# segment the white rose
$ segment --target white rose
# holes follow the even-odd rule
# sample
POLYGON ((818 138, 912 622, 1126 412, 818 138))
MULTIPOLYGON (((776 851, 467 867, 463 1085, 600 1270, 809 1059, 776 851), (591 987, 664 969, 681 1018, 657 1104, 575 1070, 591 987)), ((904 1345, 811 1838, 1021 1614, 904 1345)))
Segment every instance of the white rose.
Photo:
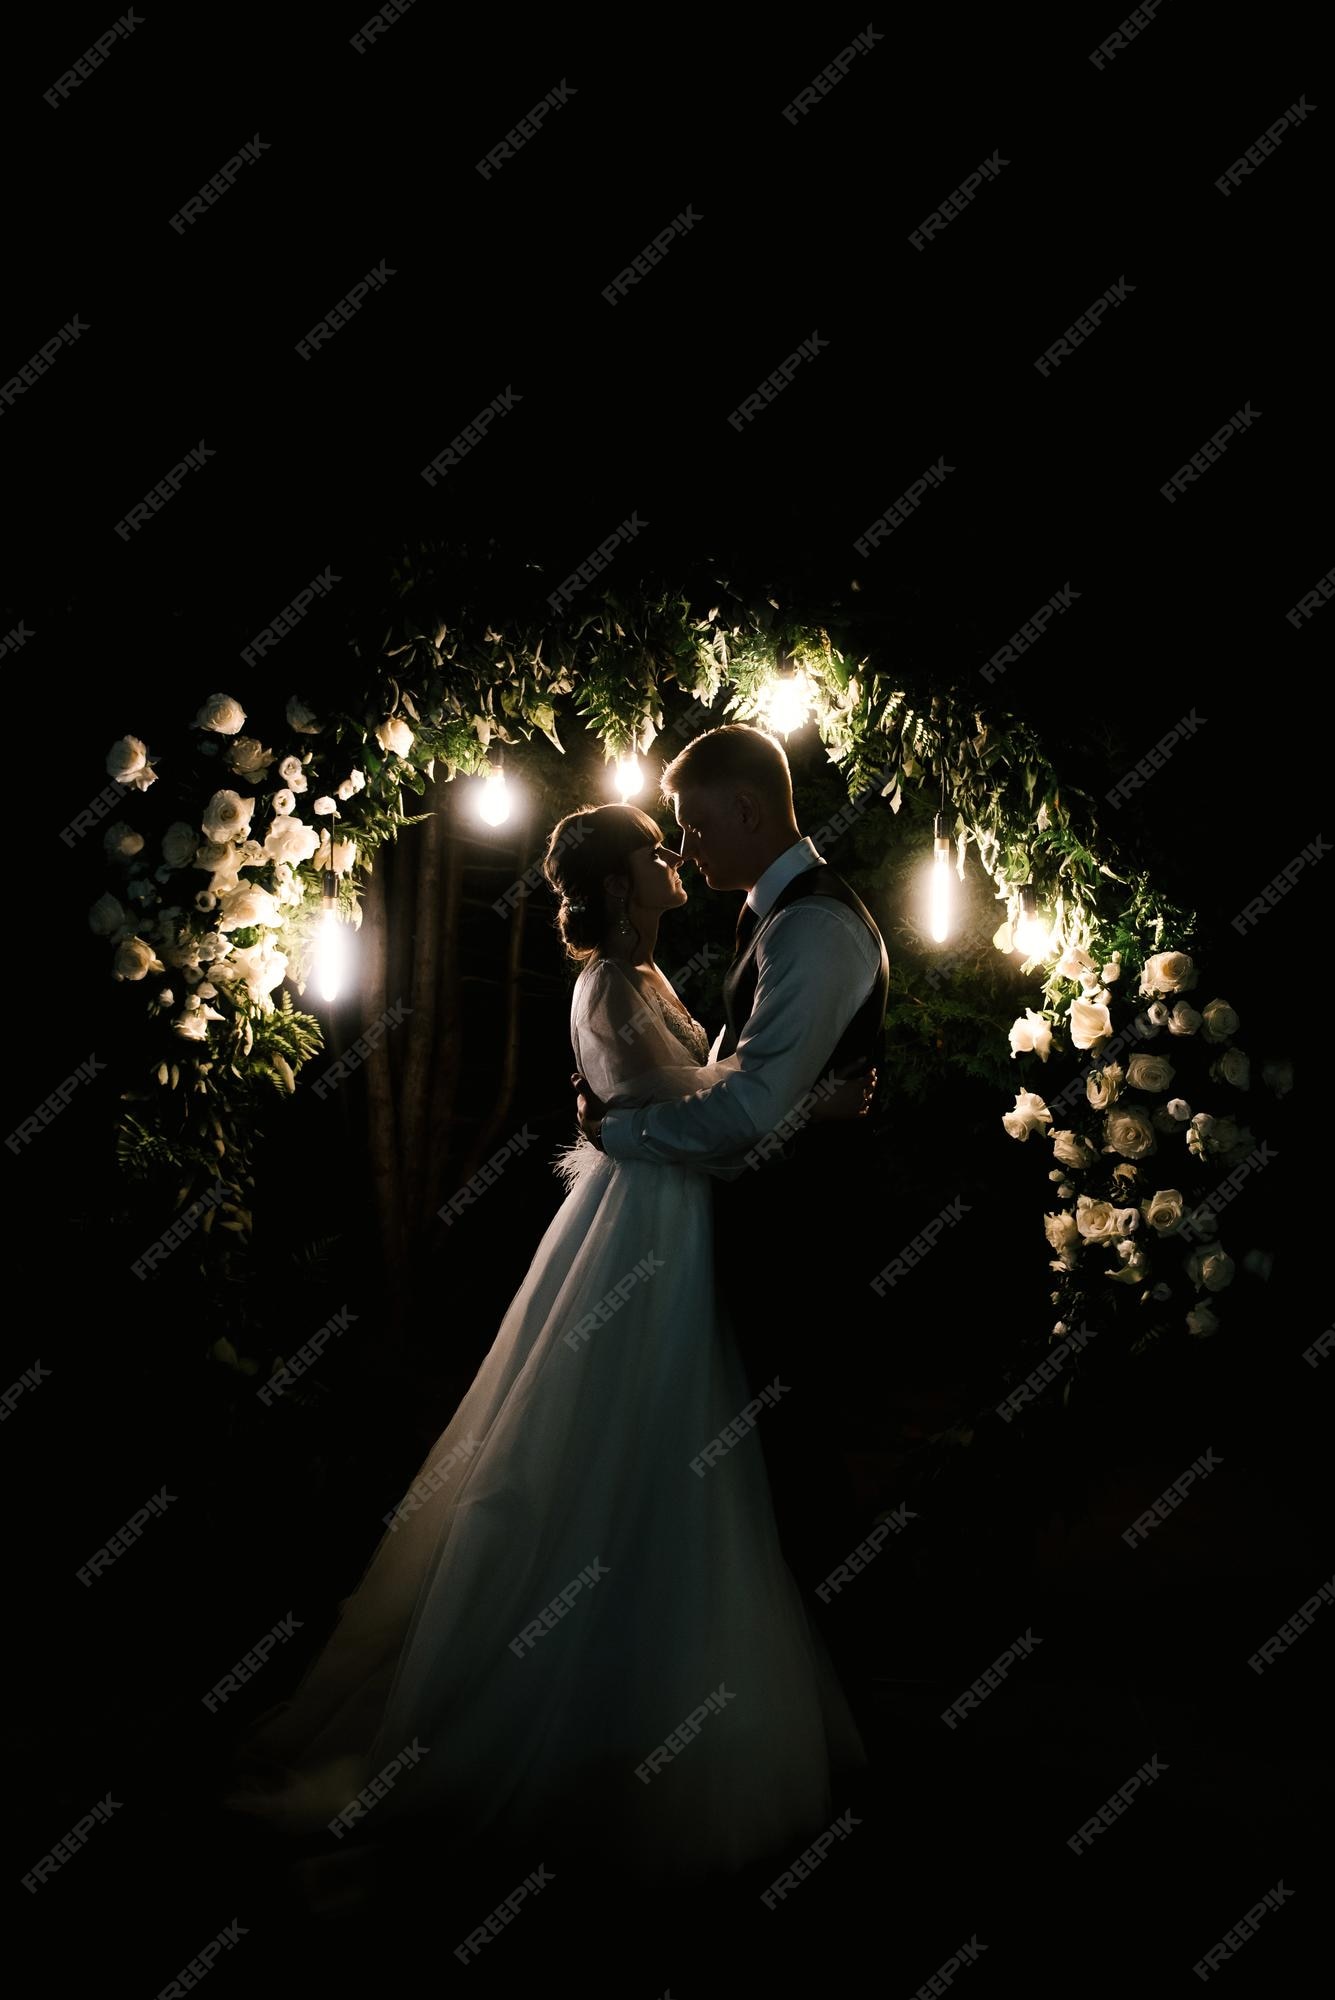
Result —
POLYGON ((1131 1087, 1151 1092, 1167 1090, 1175 1073, 1171 1064, 1162 1056, 1143 1053, 1138 1053, 1130 1057, 1127 1070, 1127 1081, 1131 1087))
POLYGON ((255 803, 253 798, 243 798, 234 790, 222 789, 213 795, 204 813, 201 823, 205 838, 214 843, 224 843, 236 838, 244 838, 249 832, 251 814, 255 803))
POLYGON ((1218 1245, 1206 1244, 1194 1249, 1186 1261, 1185 1268, 1188 1276, 1196 1287, 1215 1293, 1227 1287, 1232 1281, 1235 1269, 1233 1261, 1218 1245))
POLYGON ((1121 967, 1119 959, 1115 957, 1101 968, 1101 978, 1105 984, 1112 984, 1120 977, 1121 967))
POLYGON ((1182 1036, 1194 1034, 1201 1027, 1202 1015, 1185 1001, 1178 1001, 1169 1015, 1168 1023, 1170 1034, 1182 1036))
POLYGON ((1245 1148, 1254 1142, 1250 1133, 1245 1127, 1240 1127, 1232 1116, 1221 1116, 1213 1119, 1208 1136, 1210 1151, 1225 1155, 1236 1150, 1240 1147, 1245 1148))
POLYGON ((292 813, 295 806, 295 793, 289 788, 284 788, 272 795, 271 803, 273 812, 276 816, 284 816, 292 813))
POLYGON ((1046 1062, 1051 1050, 1051 1027, 1042 1016, 1027 1008, 1023 1019, 1017 1018, 1012 1025, 1009 1036, 1013 1059, 1018 1053, 1036 1052, 1042 1061, 1046 1062))
POLYGON ((323 795, 314 801, 312 808, 313 813, 318 817, 335 813, 337 809, 337 801, 329 795, 323 795))
POLYGON ((207 890, 197 891, 194 901, 194 907, 199 911, 206 914, 211 912, 216 908, 218 899, 214 892, 207 890))
POLYGON ((1069 1170, 1085 1170, 1097 1164, 1099 1155, 1084 1137, 1070 1130, 1052 1132, 1055 1159, 1069 1170))
POLYGON ((1212 1079, 1225 1082, 1233 1087, 1244 1090, 1250 1088, 1250 1065, 1248 1055, 1238 1047, 1231 1047, 1224 1050, 1218 1058, 1211 1064, 1210 1073, 1212 1079))
POLYGON ((356 842, 349 838, 334 840, 332 848, 333 859, 331 864, 329 835, 325 833, 321 837, 314 861, 315 866, 322 869, 332 868, 336 874, 342 875, 347 873, 355 863, 356 853, 356 842))
POLYGON ((209 892, 218 897, 228 894, 240 885, 239 869, 240 865, 240 857, 234 849, 229 851, 225 861, 210 875, 209 892))
POLYGON ((198 836, 194 827, 185 822, 178 821, 169 826, 163 836, 162 849, 164 859, 170 868, 181 868, 191 864, 197 848, 198 836))
POLYGON ((1115 1062, 1106 1065, 1100 1070, 1092 1071, 1086 1082, 1086 1093, 1088 1101, 1094 1110, 1106 1110, 1120 1095, 1126 1075, 1121 1064, 1115 1062))
POLYGON ((1170 1018, 1168 1009, 1161 1001, 1155 1001, 1146 1010, 1146 1018, 1157 1028, 1167 1026, 1170 1018))
POLYGON ((1149 1264, 1142 1247, 1127 1241, 1117 1243, 1117 1253, 1121 1262, 1121 1268, 1108 1272, 1111 1281, 1127 1284, 1140 1284, 1149 1273, 1149 1264))
POLYGON ((1218 1329, 1219 1321, 1209 1307, 1202 1303, 1192 1308, 1186 1315, 1186 1325, 1188 1333, 1193 1337, 1204 1338, 1213 1335, 1218 1329))
POLYGON ((1143 1108, 1135 1105, 1116 1105, 1105 1114, 1105 1131, 1108 1147, 1131 1160, 1139 1159, 1155 1151, 1157 1144, 1150 1116, 1143 1108))
POLYGON ((289 905, 300 904, 304 899, 304 889, 290 864, 283 862, 275 863, 276 888, 275 892, 279 905, 289 905))
POLYGON ((315 829, 294 815, 277 817, 270 825, 264 844, 265 853, 271 859, 297 864, 310 860, 318 845, 319 837, 315 829))
POLYGON ((353 793, 359 793, 364 789, 366 781, 364 773, 358 768, 354 767, 350 772, 346 782, 351 786, 353 793))
POLYGON ((1080 1236, 1075 1217, 1069 1213, 1044 1215, 1044 1228, 1047 1241, 1055 1254, 1054 1268, 1074 1270, 1077 1266, 1080 1243, 1080 1236))
POLYGON ((1268 1061, 1262 1065, 1262 1078, 1268 1088, 1272 1090, 1277 1098, 1282 1098, 1292 1090, 1294 1082, 1294 1066, 1289 1058, 1268 1061))
POLYGON ((274 758, 273 750, 262 747, 258 740, 250 737, 238 737, 228 753, 225 761, 244 781, 255 783, 262 782, 268 769, 274 758))
POLYGON ((147 753, 145 744, 137 737, 126 736, 116 742, 108 753, 106 760, 106 769, 112 778, 122 784, 132 784, 147 769, 147 753))
POLYGON ((286 709, 286 717, 289 727, 299 733, 314 734, 319 733, 323 726, 310 708, 295 696, 289 699, 286 709))
POLYGON ((1208 1042, 1218 1044, 1228 1040, 1238 1032, 1239 1018, 1233 1009, 1221 999, 1214 999, 1203 1010, 1202 1036, 1208 1042))
POLYGON ((1145 1014, 1136 1014, 1130 1023, 1132 1033, 1137 1039, 1146 1040, 1156 1038, 1160 1031, 1160 1027, 1145 1014))
POLYGON ((137 937, 131 937, 122 941, 117 949, 113 965, 113 977, 119 980, 138 981, 148 973, 165 971, 165 967, 149 944, 137 937))
POLYGON ((1093 959, 1085 951, 1073 945, 1067 947, 1054 969, 1058 975, 1071 979, 1078 979, 1082 972, 1095 970, 1093 959))
POLYGON ((1142 973, 1141 994, 1155 995, 1182 993, 1193 989, 1197 981, 1197 974, 1192 959, 1186 953, 1168 951, 1155 954, 1148 960, 1142 973))
POLYGON ((225 963, 217 969, 217 976, 224 976, 229 980, 244 983, 252 1000, 269 1012, 273 1008, 267 994, 281 983, 286 974, 287 962, 285 955, 273 948, 271 941, 266 939, 249 947, 236 949, 225 963))
POLYGON ((109 893, 104 893, 90 909, 88 919, 90 929, 98 936, 111 937, 127 923, 127 915, 119 900, 109 893))
POLYGON ((345 803, 354 793, 354 788, 350 779, 346 779, 337 786, 337 799, 345 803))
POLYGON ((199 711, 194 726, 222 734, 235 735, 243 726, 246 718, 244 710, 234 699, 224 693, 216 693, 208 698, 199 711))
POLYGON ((1113 1177, 1118 1180, 1134 1182, 1139 1176, 1139 1169, 1133 1164, 1122 1162, 1113 1169, 1113 1177))
POLYGON ((257 885, 244 882, 222 897, 218 928, 222 932, 258 925, 275 926, 279 920, 278 907, 271 893, 257 885))
POLYGON ((1184 1208, 1184 1198, 1180 1190, 1165 1188, 1156 1191, 1149 1200, 1141 1202, 1141 1213, 1149 1227, 1159 1236, 1165 1236, 1175 1233, 1181 1226, 1184 1208))
POLYGON ((1032 1092, 1022 1091, 1017 1093, 1014 1111, 1003 1115, 1003 1126, 1009 1136, 1022 1141, 1051 1123, 1051 1114, 1040 1096, 1032 1092))
POLYGON ((304 793, 308 787, 301 759, 295 755, 289 755, 279 764, 279 774, 290 789, 296 794, 304 793))
POLYGON ((1188 1122, 1192 1117, 1192 1112, 1189 1103, 1178 1096, 1169 1100, 1166 1107, 1167 1111, 1176 1122, 1188 1122))
POLYGON ((129 860, 144 848, 144 837, 124 822, 115 822, 105 833, 103 839, 104 850, 112 859, 129 860))
POLYGON ((1070 1010, 1071 1039, 1074 1046, 1081 1051, 1092 1050, 1111 1035, 1111 1018, 1107 1007, 1084 999, 1077 999, 1072 1002, 1070 1010))
POLYGON ((385 751, 406 758, 413 745, 413 733, 407 722, 399 718, 389 718, 376 727, 375 733, 377 740, 385 751))
POLYGON ((1113 1241, 1122 1233, 1117 1226, 1117 1212, 1111 1203, 1081 1195, 1077 1198, 1076 1223, 1079 1236, 1086 1241, 1096 1243, 1113 1241))
POLYGON ((1070 1199, 1074 1197, 1075 1193, 1075 1187, 1070 1183, 1064 1180, 1057 1186, 1057 1192, 1060 1198, 1065 1199, 1070 1199))

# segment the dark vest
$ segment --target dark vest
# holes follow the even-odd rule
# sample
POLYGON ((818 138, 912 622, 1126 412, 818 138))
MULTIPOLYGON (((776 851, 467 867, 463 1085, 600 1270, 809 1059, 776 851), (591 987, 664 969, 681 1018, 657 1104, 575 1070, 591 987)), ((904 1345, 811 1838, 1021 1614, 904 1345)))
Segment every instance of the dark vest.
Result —
MULTIPOLYGON (((884 1052, 884 1023, 888 989, 888 956, 879 929, 869 911, 849 885, 826 864, 815 864, 800 872, 781 891, 770 911, 757 923, 745 949, 731 965, 722 988, 727 1027, 718 1053, 721 1059, 733 1053, 752 1008, 758 977, 756 946, 772 918, 804 896, 828 895, 852 910, 871 932, 879 954, 879 969, 868 996, 820 1067, 819 1077, 862 1061, 881 1066, 884 1052)), ((807 1127, 806 1139, 819 1132, 848 1134, 849 1126, 843 1121, 834 1121, 822 1127, 807 1127)))

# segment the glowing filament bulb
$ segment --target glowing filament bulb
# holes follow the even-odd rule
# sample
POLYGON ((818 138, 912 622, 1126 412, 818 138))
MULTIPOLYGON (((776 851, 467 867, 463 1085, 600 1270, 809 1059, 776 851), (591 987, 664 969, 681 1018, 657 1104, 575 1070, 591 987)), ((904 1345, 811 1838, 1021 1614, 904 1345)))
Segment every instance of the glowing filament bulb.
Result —
POLYGON ((811 685, 805 673, 800 671, 778 673, 766 683, 763 695, 763 709, 768 728, 774 733, 786 735, 804 725, 809 716, 813 697, 811 685))
POLYGON ((484 781, 479 806, 479 813, 484 822, 492 826, 500 826, 510 817, 511 806, 507 790, 504 771, 498 768, 489 771, 484 781))
POLYGON ((635 755, 618 758, 615 767, 615 784, 623 804, 643 790, 643 775, 640 763, 635 755))
POLYGON ((1021 905, 1014 932, 1015 949, 1027 960, 1043 956, 1049 948, 1050 936, 1048 926, 1039 914, 1032 885, 1025 885, 1021 890, 1021 905))
POLYGON ((933 847, 933 864, 930 891, 929 916, 930 932, 934 943, 944 943, 949 936, 952 898, 952 888, 950 876, 951 858, 951 840, 940 831, 941 815, 936 815, 933 847))
POLYGON ((331 1003, 338 998, 345 982, 347 969, 347 933, 334 904, 327 901, 322 912, 315 945, 315 969, 318 989, 323 1000, 331 1003))

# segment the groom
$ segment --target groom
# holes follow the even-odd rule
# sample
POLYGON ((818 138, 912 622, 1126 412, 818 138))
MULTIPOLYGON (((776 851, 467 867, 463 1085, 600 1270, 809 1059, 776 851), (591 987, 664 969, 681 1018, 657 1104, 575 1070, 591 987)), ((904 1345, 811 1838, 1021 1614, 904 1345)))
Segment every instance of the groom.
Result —
POLYGON ((787 756, 776 740, 753 728, 730 724, 699 736, 664 770, 661 790, 676 812, 685 858, 695 862, 710 889, 747 891, 738 922, 736 952, 722 989, 727 1022, 709 1055, 712 1063, 736 1054, 737 1072, 689 1099, 609 1112, 580 1079, 580 1129, 610 1156, 695 1166, 716 1178, 718 1281, 754 1388, 778 1379, 789 1389, 758 1421, 785 1554, 800 1584, 812 1591, 857 1542, 866 1520, 837 1449, 845 1424, 838 1404, 859 1403, 868 1391, 854 1346, 858 1320, 866 1320, 867 1255, 854 1216, 871 1177, 870 1129, 860 1115, 808 1122, 813 1090, 837 1075, 868 1074, 867 1105, 882 1052, 889 963, 880 931, 864 904, 797 828, 787 756))

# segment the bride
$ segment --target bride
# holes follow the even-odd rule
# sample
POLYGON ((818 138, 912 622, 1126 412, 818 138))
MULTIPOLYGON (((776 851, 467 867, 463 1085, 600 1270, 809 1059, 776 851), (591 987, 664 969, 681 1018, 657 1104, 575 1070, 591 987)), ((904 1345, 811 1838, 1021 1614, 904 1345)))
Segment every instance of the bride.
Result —
MULTIPOLYGON (((857 1726, 781 1552, 758 1438, 767 1384, 749 1385, 714 1288, 712 1187, 706 1171, 607 1157, 581 1138, 555 1162, 567 1190, 470 1389, 398 1508, 327 1643, 290 1700, 264 1716, 243 1745, 251 1771, 226 1802, 293 1832, 326 1827, 341 1841, 427 1820, 433 1851, 443 1858, 485 1837, 509 1845, 537 1835, 640 1876, 728 1871, 798 1851, 845 1803, 831 1786, 867 1764, 857 1726)), ((581 963, 570 1014, 577 1068, 609 1106, 635 1106, 708 1088, 738 1063, 708 1064, 708 1042, 654 962, 660 917, 686 901, 674 855, 646 813, 613 804, 571 814, 552 831, 544 862, 568 955, 581 963)), ((852 1096, 830 1100, 832 1115, 848 1115, 852 1096)))

